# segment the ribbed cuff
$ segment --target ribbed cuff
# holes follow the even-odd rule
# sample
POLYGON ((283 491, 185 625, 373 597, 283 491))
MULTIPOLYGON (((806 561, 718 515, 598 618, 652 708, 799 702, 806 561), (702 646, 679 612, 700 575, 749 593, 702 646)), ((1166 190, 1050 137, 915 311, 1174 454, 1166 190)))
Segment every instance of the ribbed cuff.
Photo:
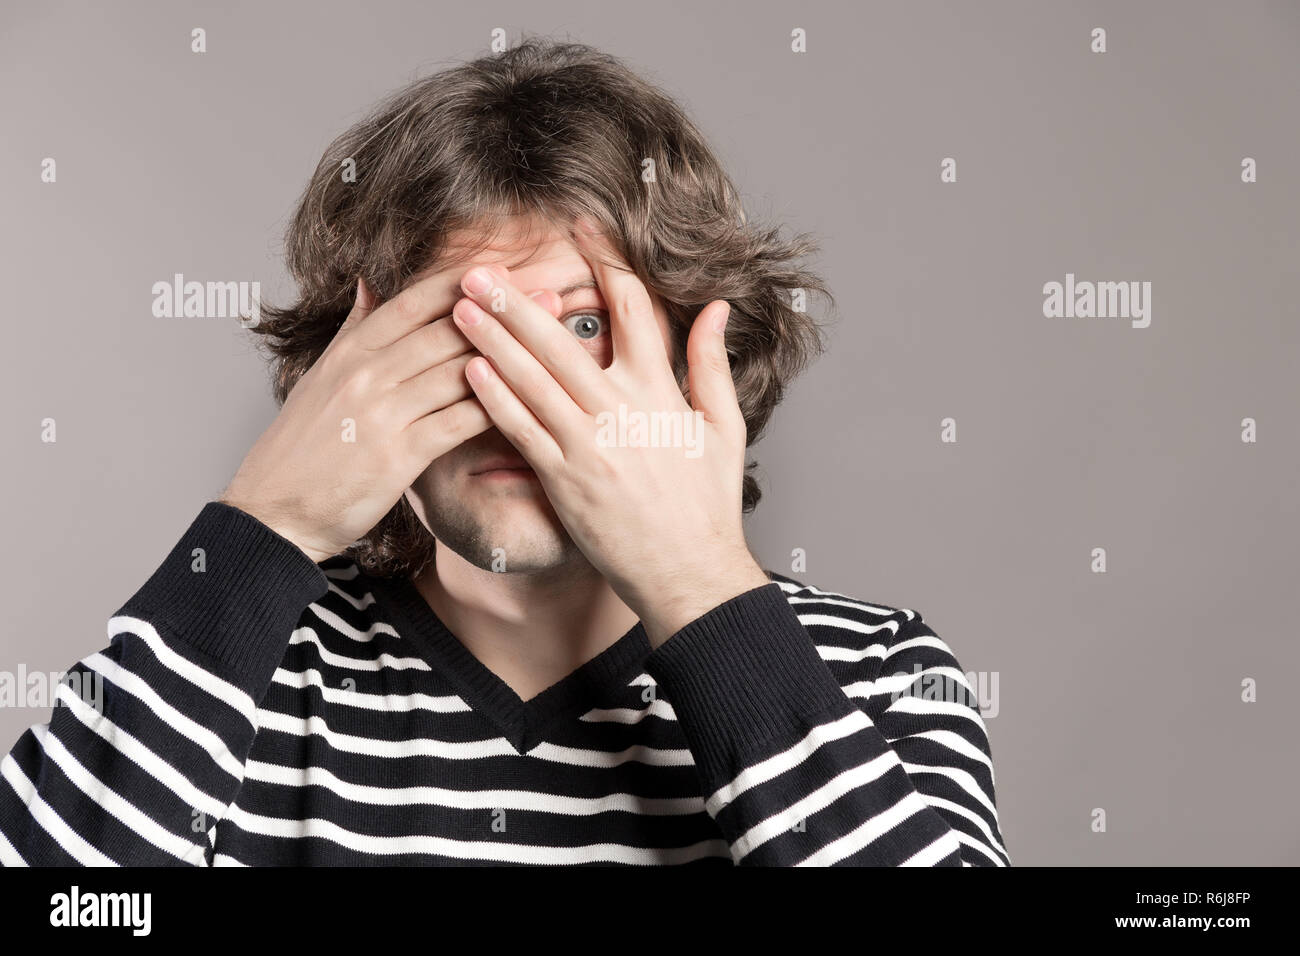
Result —
POLYGON ((117 613, 146 620, 169 642, 177 640, 228 667, 234 674, 226 674, 259 701, 285 653, 294 626, 307 606, 328 592, 328 580, 321 569, 298 547, 244 511, 218 501, 208 502, 153 575, 117 613))
POLYGON ((792 743, 829 714, 842 715, 854 707, 820 657, 811 638, 776 582, 747 591, 694 620, 653 651, 646 660, 646 670, 661 686, 678 719, 703 779, 710 785, 724 782, 751 756, 787 741, 792 743))

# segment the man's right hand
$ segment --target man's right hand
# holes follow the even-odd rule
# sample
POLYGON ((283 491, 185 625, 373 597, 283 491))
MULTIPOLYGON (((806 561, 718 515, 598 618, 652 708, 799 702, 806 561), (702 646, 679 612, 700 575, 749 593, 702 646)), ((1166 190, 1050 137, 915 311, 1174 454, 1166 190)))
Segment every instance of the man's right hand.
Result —
POLYGON ((359 280, 354 307, 322 355, 292 388, 277 418, 252 448, 219 501, 244 511, 297 545, 316 563, 340 552, 370 531, 434 459, 493 425, 465 380, 465 366, 476 353, 449 317, 461 292, 443 277, 418 281, 376 308, 372 292, 359 280))

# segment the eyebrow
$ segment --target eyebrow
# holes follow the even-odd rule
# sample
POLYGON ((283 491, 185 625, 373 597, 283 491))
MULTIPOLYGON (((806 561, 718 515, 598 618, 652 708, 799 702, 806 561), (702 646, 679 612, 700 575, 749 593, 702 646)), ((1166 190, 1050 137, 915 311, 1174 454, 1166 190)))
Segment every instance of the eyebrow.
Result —
POLYGON ((591 278, 586 278, 567 285, 557 291, 557 294, 563 299, 567 299, 576 292, 584 290, 593 289, 599 291, 599 287, 595 280, 591 278))

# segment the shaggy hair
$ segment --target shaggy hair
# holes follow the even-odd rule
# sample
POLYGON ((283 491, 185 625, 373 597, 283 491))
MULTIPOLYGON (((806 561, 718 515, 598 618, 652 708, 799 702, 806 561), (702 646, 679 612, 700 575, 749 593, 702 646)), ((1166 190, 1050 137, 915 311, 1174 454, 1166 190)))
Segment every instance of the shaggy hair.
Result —
MULTIPOLYGON (((686 394, 685 341, 695 315, 713 299, 726 299, 732 307, 725 337, 749 445, 758 440, 790 380, 823 348, 822 334, 804 305, 814 294, 834 303, 819 277, 795 264, 819 246, 803 234, 789 239, 748 222, 734 186, 697 128, 672 99, 612 57, 585 45, 526 37, 517 47, 424 77, 387 98, 327 148, 293 215, 286 241, 288 267, 298 286, 298 301, 286 309, 264 305, 256 331, 271 354, 275 397, 280 404, 322 353, 352 308, 357 279, 362 276, 380 301, 389 299, 437 262, 453 232, 470 228, 486 247, 511 217, 528 216, 568 232, 580 216, 594 221, 668 313, 678 381, 686 394), (354 163, 355 179, 343 173, 354 163)), ((345 551, 365 573, 386 577, 417 573, 432 556, 433 539, 403 496, 377 526, 345 551)), ((761 496, 749 463, 743 479, 743 512, 751 512, 761 496)))

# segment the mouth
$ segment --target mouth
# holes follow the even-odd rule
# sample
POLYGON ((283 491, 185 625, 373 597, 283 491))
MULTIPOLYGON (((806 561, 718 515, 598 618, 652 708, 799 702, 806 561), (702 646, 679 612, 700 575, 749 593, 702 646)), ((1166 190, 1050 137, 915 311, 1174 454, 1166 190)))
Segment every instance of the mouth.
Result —
POLYGON ((470 477, 499 478, 537 478, 536 474, 522 457, 514 456, 490 459, 478 465, 470 473, 470 477))

